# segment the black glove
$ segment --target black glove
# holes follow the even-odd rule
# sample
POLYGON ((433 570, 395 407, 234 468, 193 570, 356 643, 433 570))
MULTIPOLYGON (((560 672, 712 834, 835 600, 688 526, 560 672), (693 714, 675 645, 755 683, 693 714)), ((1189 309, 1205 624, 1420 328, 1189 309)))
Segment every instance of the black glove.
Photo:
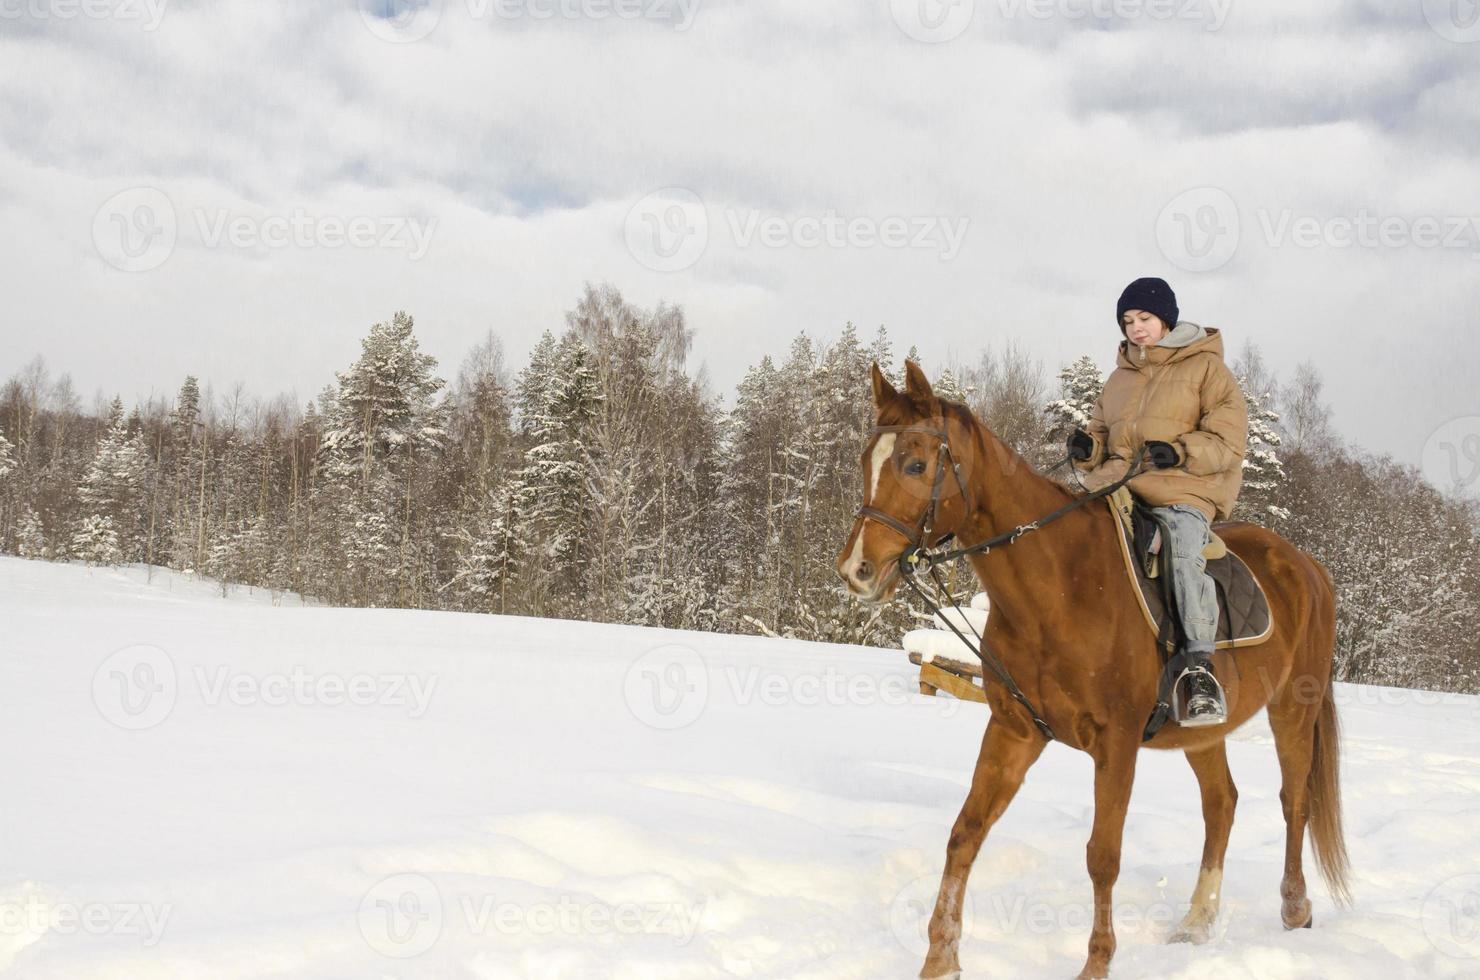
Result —
POLYGON ((1181 462, 1181 457, 1175 446, 1168 442, 1152 440, 1145 443, 1145 447, 1149 451, 1152 463, 1157 469, 1164 469, 1176 466, 1181 462))
POLYGON ((1091 458, 1093 451, 1093 438, 1081 429, 1077 429, 1067 438, 1067 447, 1072 460, 1087 460, 1091 458))

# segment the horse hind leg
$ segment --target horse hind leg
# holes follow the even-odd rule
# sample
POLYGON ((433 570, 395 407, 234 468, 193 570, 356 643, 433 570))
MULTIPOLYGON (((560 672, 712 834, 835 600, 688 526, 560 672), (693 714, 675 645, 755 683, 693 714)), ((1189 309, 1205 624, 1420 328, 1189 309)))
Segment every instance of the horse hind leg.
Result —
POLYGON ((1199 873, 1188 913, 1171 937, 1172 942, 1204 943, 1210 939, 1219 908, 1225 856, 1233 821, 1238 793, 1228 767, 1225 742, 1220 740, 1209 747, 1186 750, 1186 756, 1199 782, 1205 828, 1205 840, 1199 873))
POLYGON ((1282 922, 1286 929, 1309 927, 1312 921, 1312 907, 1308 898, 1303 866, 1303 845, 1309 814, 1308 784, 1314 750, 1314 731, 1318 706, 1301 702, 1301 698, 1290 698, 1291 703, 1270 703, 1269 718, 1274 737, 1281 774, 1280 798, 1287 827, 1284 867, 1280 889, 1282 922))

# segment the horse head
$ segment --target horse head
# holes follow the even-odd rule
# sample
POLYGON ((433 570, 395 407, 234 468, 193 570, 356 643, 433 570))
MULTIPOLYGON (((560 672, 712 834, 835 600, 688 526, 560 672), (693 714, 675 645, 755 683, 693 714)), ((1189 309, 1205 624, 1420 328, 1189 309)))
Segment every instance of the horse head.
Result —
POLYGON ((968 477, 976 457, 975 440, 968 437, 969 414, 964 408, 937 398, 919 365, 907 360, 905 390, 900 392, 886 379, 876 363, 871 367, 876 420, 862 453, 863 501, 835 565, 839 575, 852 593, 868 602, 888 602, 899 584, 899 559, 909 550, 934 546, 954 535, 972 510, 968 477))

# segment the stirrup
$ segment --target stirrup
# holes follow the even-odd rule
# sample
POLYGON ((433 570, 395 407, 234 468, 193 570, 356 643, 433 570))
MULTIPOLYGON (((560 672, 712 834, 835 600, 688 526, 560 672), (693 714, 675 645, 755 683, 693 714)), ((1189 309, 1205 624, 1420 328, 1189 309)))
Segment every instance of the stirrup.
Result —
POLYGON ((1179 674, 1172 687, 1172 716, 1180 726, 1189 728, 1206 727, 1223 724, 1228 720, 1227 703, 1222 687, 1213 673, 1203 664, 1197 664, 1186 668, 1179 674), (1189 717, 1187 711, 1191 704, 1183 701, 1184 684, 1193 673, 1204 675, 1214 688, 1217 710, 1205 712, 1189 717))

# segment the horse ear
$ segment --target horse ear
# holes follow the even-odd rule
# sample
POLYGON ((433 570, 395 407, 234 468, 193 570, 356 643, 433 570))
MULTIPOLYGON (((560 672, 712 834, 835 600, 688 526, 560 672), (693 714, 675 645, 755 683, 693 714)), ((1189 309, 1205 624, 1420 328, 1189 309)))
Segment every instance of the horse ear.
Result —
POLYGON ((921 368, 913 361, 906 361, 906 395, 919 404, 929 404, 935 397, 929 381, 921 368))
POLYGON ((872 364, 871 371, 873 394, 876 407, 881 409, 886 405, 898 398, 898 392, 884 375, 876 361, 872 364))

